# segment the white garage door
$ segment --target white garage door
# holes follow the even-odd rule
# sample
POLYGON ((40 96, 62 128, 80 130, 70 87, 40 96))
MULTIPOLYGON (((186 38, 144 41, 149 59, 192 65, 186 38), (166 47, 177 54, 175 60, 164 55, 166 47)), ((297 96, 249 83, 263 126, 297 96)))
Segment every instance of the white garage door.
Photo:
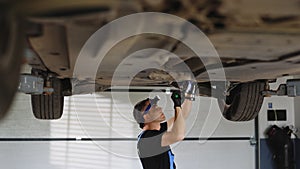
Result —
MULTIPOLYGON (((22 94, 18 94, 14 104, 7 117, 0 122, 0 161, 2 168, 15 169, 80 169, 118 169, 122 168, 135 169, 141 168, 136 152, 136 138, 140 131, 132 116, 132 104, 149 96, 160 95, 162 100, 158 103, 163 107, 167 117, 172 117, 172 103, 169 97, 171 96, 160 92, 152 92, 148 93, 140 92, 134 92, 129 94, 126 92, 114 92, 112 97, 110 93, 101 93, 90 95, 84 95, 68 97, 65 98, 64 114, 61 119, 52 121, 38 120, 33 117, 30 104, 30 96, 22 94)), ((175 154, 175 162, 179 168, 239 169, 255 169, 255 147, 250 145, 249 138, 254 136, 254 121, 243 123, 233 123, 223 119, 219 111, 215 100, 209 98, 199 97, 193 106, 193 110, 187 121, 187 133, 186 140, 180 143, 173 145, 173 150, 175 154)))

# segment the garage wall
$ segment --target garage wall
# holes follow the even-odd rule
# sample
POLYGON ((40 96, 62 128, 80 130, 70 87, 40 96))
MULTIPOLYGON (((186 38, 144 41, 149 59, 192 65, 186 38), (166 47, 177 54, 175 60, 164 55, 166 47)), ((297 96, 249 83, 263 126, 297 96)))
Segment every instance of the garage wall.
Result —
MULTIPOLYGON (((295 139, 296 157, 296 159, 300 159, 300 138, 299 140, 300 134, 300 97, 295 97, 294 102, 294 106, 295 114, 294 112, 295 120, 295 124, 296 130, 297 128, 296 134, 298 137, 298 139, 295 139)), ((296 168, 299 169, 300 169, 300 160, 296 160, 296 168)))
POLYGON ((294 98, 290 97, 282 96, 281 97, 277 96, 273 96, 269 98, 265 98, 264 101, 263 105, 260 111, 259 118, 260 143, 260 168, 263 169, 272 169, 274 168, 273 163, 273 156, 269 149, 268 145, 267 144, 267 137, 265 133, 268 127, 272 125, 276 125, 281 127, 283 126, 287 126, 294 125, 294 98), (272 109, 277 110, 281 109, 282 110, 286 110, 287 114, 287 120, 283 121, 268 121, 267 116, 267 111, 272 109), (272 105, 272 107, 268 106, 272 105))
MULTIPOLYGON (((295 120, 295 127, 298 129, 300 129, 300 97, 295 97, 294 100, 294 106, 295 114, 294 112, 295 120)), ((296 134, 299 136, 300 136, 300 130, 297 130, 296 134)))
POLYGON ((260 124, 259 122, 260 134, 260 138, 266 138, 265 133, 266 130, 269 126, 273 125, 284 126, 290 126, 290 125, 294 126, 295 124, 295 118, 294 99, 293 97, 281 96, 271 96, 273 97, 265 98, 261 109, 259 114, 259 118, 260 124), (286 110, 287 114, 287 120, 281 121, 268 121, 267 116, 267 111, 269 110, 286 110), (271 105, 272 105, 272 107, 268 107, 271 105))
MULTIPOLYGON (((268 97, 264 99, 264 102, 259 114, 259 125, 260 147, 260 168, 263 169, 272 169, 274 168, 273 163, 273 154, 271 153, 267 144, 267 137, 265 134, 266 129, 272 125, 276 125, 280 127, 286 126, 295 127, 299 129, 300 125, 299 124, 300 120, 299 116, 300 104, 300 100, 298 97, 276 96, 271 96, 273 97, 268 97), (268 121, 267 112, 269 110, 286 110, 286 120, 278 121, 268 121)), ((296 147, 296 158, 297 166, 296 164, 297 169, 300 168, 299 160, 300 151, 299 140, 294 137, 293 137, 296 147)), ((277 83, 271 85, 271 88, 274 90, 278 88, 279 84, 284 83, 285 83, 286 79, 291 78, 293 77, 288 77, 286 78, 282 78, 277 80, 277 83)), ((298 135, 299 137, 299 133, 298 131, 298 135)))
MULTIPOLYGON (((171 96, 160 92, 153 92, 147 93, 137 92, 128 94, 127 92, 114 92, 113 96, 109 93, 99 93, 91 95, 83 95, 68 97, 65 98, 64 114, 61 119, 52 121, 42 120, 38 120, 34 118, 31 111, 30 96, 22 94, 18 94, 12 107, 7 117, 0 122, 0 164, 6 168, 23 169, 45 169, 62 168, 67 169, 84 168, 88 169, 103 168, 107 169, 132 168, 141 168, 136 152, 136 138, 140 131, 132 116, 132 104, 149 96, 159 95, 162 99, 159 103, 164 109, 167 117, 172 117, 172 101, 168 98, 171 96)), ((208 98, 199 97, 193 106, 193 110, 187 121, 187 140, 173 145, 173 150, 176 156, 175 160, 178 168, 196 167, 200 168, 223 169, 225 164, 230 169, 255 169, 255 147, 250 145, 248 138, 254 136, 254 121, 243 123, 234 123, 223 119, 218 109, 216 100, 208 98), (210 141, 205 139, 210 137, 210 141)))

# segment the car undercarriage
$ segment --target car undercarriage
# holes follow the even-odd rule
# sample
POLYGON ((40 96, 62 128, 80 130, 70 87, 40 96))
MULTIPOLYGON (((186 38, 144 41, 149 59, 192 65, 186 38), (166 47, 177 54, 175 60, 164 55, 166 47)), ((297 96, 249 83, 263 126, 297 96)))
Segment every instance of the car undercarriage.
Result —
MULTIPOLYGON (((178 83, 192 78, 198 82, 199 95, 216 97, 226 119, 234 121, 245 121, 254 119, 257 115, 262 104, 264 96, 262 92, 268 89, 268 83, 274 82, 278 77, 299 75, 300 53, 300 5, 298 0, 285 1, 277 0, 201 0, 197 1, 187 0, 176 0, 172 1, 164 0, 153 1, 149 0, 129 1, 97 1, 93 0, 77 1, 35 1, 31 0, 18 3, 8 3, 17 14, 21 13, 24 17, 15 19, 16 23, 23 24, 11 35, 15 37, 17 33, 26 35, 26 50, 31 52, 26 57, 26 63, 32 67, 31 76, 39 77, 44 80, 43 84, 44 88, 52 88, 53 92, 28 93, 32 95, 33 114, 40 119, 58 119, 62 116, 63 97, 77 94, 104 91, 113 86, 144 86, 181 87, 178 83), (178 28, 178 39, 160 34, 150 33, 137 34, 121 40, 106 53, 93 76, 88 72, 81 75, 76 74, 76 64, 84 46, 98 30, 126 16, 152 12, 166 14, 181 18, 197 27, 207 37, 206 41, 213 49, 214 56, 210 56, 211 52, 205 53, 205 47, 200 57, 189 45, 184 43, 184 39, 191 37, 193 43, 201 45, 201 40, 190 30, 179 24, 170 21, 161 24, 170 24, 170 32, 178 28), (135 71, 140 70, 128 79, 128 74, 116 74, 116 70, 124 62, 124 67, 120 70, 135 71), (210 74, 217 74, 221 71, 225 72, 225 78, 211 78, 210 74), (163 51, 151 51, 141 54, 136 53, 146 49, 159 49, 163 51), (158 65, 158 67, 145 67, 147 64, 158 65), (132 60, 127 57, 135 53, 132 60), (186 65, 189 71, 182 70, 186 65), (137 66, 143 65, 144 70, 137 66)), ((129 27, 113 27, 99 42, 98 46, 104 46, 117 35, 129 27)), ((158 19, 152 23, 134 21, 129 29, 137 29, 153 25, 160 25, 158 19)), ((15 72, 14 79, 8 80, 13 88, 10 93, 11 99, 16 89, 18 76, 15 72)), ((10 54, 12 58, 21 57, 20 54, 10 54)), ((14 29, 13 24, 7 30, 14 29)), ((15 48, 23 48, 21 44, 15 48)), ((7 107, 0 111, 5 112, 7 107)), ((82 69, 88 70, 87 66, 82 69)), ((14 71, 18 72, 19 68, 14 71)))

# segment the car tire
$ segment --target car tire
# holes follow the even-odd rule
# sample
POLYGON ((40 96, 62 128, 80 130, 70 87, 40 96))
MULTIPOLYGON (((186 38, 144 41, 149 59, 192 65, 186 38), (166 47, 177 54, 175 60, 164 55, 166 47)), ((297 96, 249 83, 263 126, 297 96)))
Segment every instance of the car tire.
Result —
POLYGON ((252 120, 256 118, 260 110, 263 103, 264 96, 261 94, 265 87, 265 82, 261 81, 255 81, 257 82, 242 83, 235 86, 230 92, 229 96, 226 97, 226 101, 222 100, 219 99, 219 105, 223 110, 223 115, 227 120, 234 121, 248 121, 252 120))
POLYGON ((39 119, 49 120, 62 118, 61 117, 63 113, 64 100, 62 80, 55 78, 51 78, 50 81, 54 90, 54 92, 50 94, 34 95, 31 96, 31 100, 33 113, 36 118, 39 119))
POLYGON ((2 8, 0 6, 0 26, 1 24, 0 31, 0 75, 1 79, 0 88, 0 118, 2 118, 6 115, 9 108, 13 100, 18 87, 20 71, 21 60, 23 53, 24 39, 25 39, 24 35, 24 31, 23 22, 12 13, 10 11, 8 7, 2 8))

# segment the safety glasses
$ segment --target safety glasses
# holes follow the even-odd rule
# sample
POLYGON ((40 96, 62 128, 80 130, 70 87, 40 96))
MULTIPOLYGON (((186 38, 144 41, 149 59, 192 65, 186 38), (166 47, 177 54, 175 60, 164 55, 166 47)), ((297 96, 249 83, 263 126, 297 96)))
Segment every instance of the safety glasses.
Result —
POLYGON ((144 116, 146 114, 149 113, 150 108, 151 110, 152 105, 157 105, 157 103, 160 99, 159 96, 155 96, 153 99, 149 99, 150 104, 148 105, 143 113, 144 116))
POLYGON ((149 113, 149 109, 150 110, 152 106, 151 103, 147 106, 147 107, 143 113, 144 116, 146 114, 149 113))

